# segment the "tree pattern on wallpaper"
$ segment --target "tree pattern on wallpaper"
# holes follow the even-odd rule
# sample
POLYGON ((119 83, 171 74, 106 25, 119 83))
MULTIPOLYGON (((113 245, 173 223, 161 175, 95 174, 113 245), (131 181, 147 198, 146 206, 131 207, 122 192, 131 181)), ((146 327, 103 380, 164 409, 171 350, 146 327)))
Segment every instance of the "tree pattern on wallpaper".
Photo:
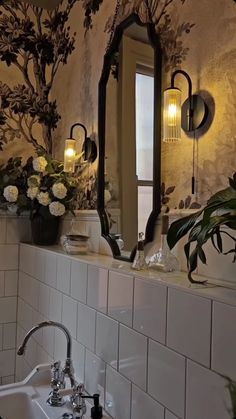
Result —
MULTIPOLYGON (((138 14, 143 22, 153 22, 160 37, 161 43, 164 55, 165 70, 167 71, 179 67, 186 58, 189 48, 184 47, 182 37, 186 34, 190 33, 195 24, 190 22, 184 22, 178 25, 177 28, 173 28, 171 17, 169 13, 170 7, 181 3, 182 5, 188 0, 117 0, 115 12, 108 20, 105 26, 105 30, 110 36, 107 49, 112 41, 113 34, 116 26, 129 15, 134 12, 138 14)), ((86 14, 85 25, 86 29, 92 28, 92 15, 96 14, 99 10, 103 0, 84 0, 84 6, 86 8, 86 14)))
POLYGON ((52 153, 52 130, 56 128, 60 116, 57 109, 57 101, 50 101, 50 92, 59 67, 67 63, 68 58, 74 49, 75 34, 71 35, 68 20, 74 5, 79 0, 68 0, 63 8, 64 1, 54 11, 47 11, 32 5, 15 0, 0 0, 0 59, 7 66, 14 66, 22 77, 23 82, 12 87, 4 83, 0 82, 1 109, 0 114, 0 148, 2 149, 7 142, 21 137, 36 148, 41 144, 48 152, 52 153), (34 128, 37 123, 42 125, 43 145, 41 138, 35 138, 34 128))

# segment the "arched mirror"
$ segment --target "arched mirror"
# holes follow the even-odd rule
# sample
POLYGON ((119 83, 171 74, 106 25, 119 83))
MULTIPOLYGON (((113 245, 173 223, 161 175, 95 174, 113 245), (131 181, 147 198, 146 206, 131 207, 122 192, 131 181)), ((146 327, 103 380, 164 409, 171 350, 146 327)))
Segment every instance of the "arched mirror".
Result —
POLYGON ((135 247, 140 232, 144 233, 145 243, 153 240, 155 223, 161 208, 160 189, 161 137, 161 85, 162 55, 159 39, 153 24, 143 24, 136 14, 132 14, 116 28, 111 44, 104 57, 104 63, 99 85, 99 118, 98 122, 99 146, 98 191, 98 212, 101 220, 102 234, 110 244, 114 257, 124 259, 132 260, 135 247))

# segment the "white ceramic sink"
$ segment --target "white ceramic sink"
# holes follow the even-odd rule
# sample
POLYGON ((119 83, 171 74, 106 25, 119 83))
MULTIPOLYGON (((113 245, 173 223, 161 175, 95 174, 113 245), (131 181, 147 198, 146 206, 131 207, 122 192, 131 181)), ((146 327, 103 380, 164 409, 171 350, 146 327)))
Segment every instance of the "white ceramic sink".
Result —
MULTIPOLYGON (((4 386, 0 386, 0 419, 61 419, 65 413, 72 413, 69 397, 65 398, 65 404, 61 407, 52 407, 46 404, 50 391, 50 365, 42 365, 35 368, 24 381, 4 386)), ((83 419, 89 419, 90 417, 91 404, 87 404, 87 412, 83 419)), ((103 419, 109 419, 108 416, 104 414, 103 419)))
POLYGON ((14 392, 10 394, 6 394, 0 397, 0 414, 2 419, 15 419, 13 418, 22 419, 46 419, 47 417, 42 410, 36 401, 32 400, 29 394, 20 391, 18 392, 14 392))

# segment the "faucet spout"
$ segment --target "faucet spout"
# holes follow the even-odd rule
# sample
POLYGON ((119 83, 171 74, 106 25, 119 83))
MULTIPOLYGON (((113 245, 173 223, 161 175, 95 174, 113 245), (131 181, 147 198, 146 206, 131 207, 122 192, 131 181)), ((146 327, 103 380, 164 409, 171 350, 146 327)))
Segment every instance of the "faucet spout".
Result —
POLYGON ((73 363, 72 365, 71 352, 72 340, 69 332, 67 328, 62 324, 57 322, 49 321, 44 321, 33 327, 26 335, 21 346, 18 348, 17 355, 23 355, 25 351, 27 343, 31 336, 40 329, 46 327, 52 326, 58 328, 63 331, 67 341, 67 351, 65 364, 62 370, 60 366, 60 362, 55 362, 52 366, 51 386, 52 390, 48 399, 47 402, 50 406, 63 406, 64 402, 59 392, 60 388, 65 388, 65 377, 67 376, 70 381, 71 388, 75 387, 77 383, 74 376, 73 363))
POLYGON ((48 327, 51 326, 56 327, 63 331, 66 337, 67 341, 67 354, 66 356, 69 361, 71 358, 71 338, 70 334, 68 330, 65 326, 60 323, 51 321, 44 321, 33 327, 26 335, 21 346, 18 349, 17 354, 21 356, 22 355, 24 354, 26 347, 28 341, 33 334, 40 329, 44 327, 48 327))

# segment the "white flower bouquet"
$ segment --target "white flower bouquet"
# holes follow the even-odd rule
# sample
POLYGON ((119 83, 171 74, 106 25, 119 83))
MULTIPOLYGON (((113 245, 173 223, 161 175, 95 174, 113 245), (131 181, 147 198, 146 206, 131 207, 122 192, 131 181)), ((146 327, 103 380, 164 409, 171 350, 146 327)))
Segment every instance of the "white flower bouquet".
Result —
POLYGON ((58 219, 68 211, 74 212, 76 207, 78 188, 78 182, 77 178, 70 174, 64 172, 62 163, 52 158, 39 148, 37 158, 30 157, 24 166, 21 158, 11 158, 6 165, 0 167, 0 209, 4 209, 12 211, 14 210, 18 215, 25 211, 29 211, 31 220, 38 219, 47 220, 50 227, 53 220, 58 219))

